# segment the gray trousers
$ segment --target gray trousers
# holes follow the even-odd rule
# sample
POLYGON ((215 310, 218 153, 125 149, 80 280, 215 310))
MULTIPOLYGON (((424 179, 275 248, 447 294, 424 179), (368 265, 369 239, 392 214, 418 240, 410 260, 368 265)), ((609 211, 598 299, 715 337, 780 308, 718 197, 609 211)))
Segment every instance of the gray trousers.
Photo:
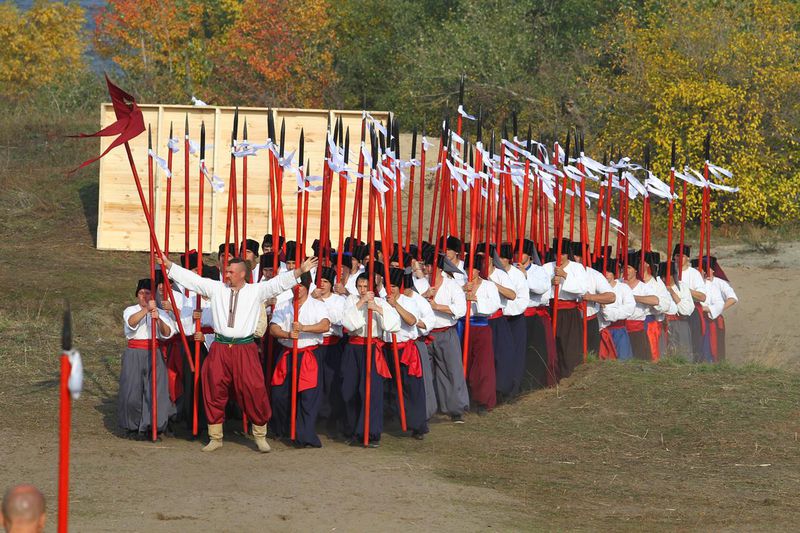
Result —
POLYGON ((688 319, 686 320, 670 320, 668 323, 669 338, 668 339, 668 354, 683 357, 690 362, 694 361, 692 346, 692 340, 691 331, 688 319))
POLYGON ((420 354, 426 398, 426 419, 430 419, 437 411, 437 401, 434 386, 434 381, 432 367, 433 367, 430 353, 427 345, 421 340, 417 340, 416 344, 420 354))
POLYGON ((439 411, 452 415, 461 415, 469 409, 469 397, 463 367, 461 346, 455 327, 451 327, 444 331, 431 333, 433 342, 429 345, 429 349, 433 365, 433 383, 439 411))
MULTIPOLYGON (((131 431, 143 432, 152 425, 151 362, 151 354, 149 350, 141 349, 126 348, 122 357, 122 367, 120 375, 117 416, 119 427, 131 431)), ((160 349, 156 357, 157 417, 158 431, 163 431, 166 427, 169 416, 176 413, 175 405, 170 401, 167 368, 160 349)))

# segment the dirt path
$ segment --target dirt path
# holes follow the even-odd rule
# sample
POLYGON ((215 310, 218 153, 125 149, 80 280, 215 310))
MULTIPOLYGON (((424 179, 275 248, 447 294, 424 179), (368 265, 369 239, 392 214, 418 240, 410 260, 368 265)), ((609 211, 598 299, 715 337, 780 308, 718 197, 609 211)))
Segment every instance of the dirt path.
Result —
MULTIPOLYGON (((267 455, 258 454, 250 441, 227 430, 225 448, 213 454, 200 453, 201 443, 172 437, 159 443, 133 442, 117 437, 108 431, 108 408, 87 397, 80 405, 75 422, 72 464, 71 526, 73 531, 186 531, 207 528, 217 531, 407 531, 410 527, 441 531, 474 531, 496 528, 505 531, 519 527, 524 509, 520 504, 493 489, 462 486, 435 476, 429 468, 389 449, 367 450, 325 440, 322 450, 296 450, 271 440, 274 451, 267 455)), ((36 425, 15 423, 6 429, 5 444, 0 450, 0 487, 23 481, 34 483, 45 491, 51 511, 55 511, 57 447, 56 413, 48 407, 45 420, 36 425)), ((385 435, 385 446, 391 447, 392 435, 385 435)))

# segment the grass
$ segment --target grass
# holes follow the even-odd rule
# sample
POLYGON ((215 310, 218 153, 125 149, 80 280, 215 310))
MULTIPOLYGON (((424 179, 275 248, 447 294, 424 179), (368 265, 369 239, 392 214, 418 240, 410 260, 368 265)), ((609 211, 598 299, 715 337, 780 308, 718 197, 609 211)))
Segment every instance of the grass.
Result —
POLYGON ((465 425, 436 424, 424 445, 402 439, 390 440, 389 448, 409 455, 409 459, 429 463, 436 473, 456 482, 496 488, 521 501, 536 523, 558 530, 567 529, 791 529, 797 516, 791 512, 800 502, 795 490, 800 464, 796 420, 800 395, 800 376, 755 366, 691 365, 668 360, 658 364, 589 362, 558 389, 535 391, 513 405, 502 406, 486 417, 471 417, 465 425))

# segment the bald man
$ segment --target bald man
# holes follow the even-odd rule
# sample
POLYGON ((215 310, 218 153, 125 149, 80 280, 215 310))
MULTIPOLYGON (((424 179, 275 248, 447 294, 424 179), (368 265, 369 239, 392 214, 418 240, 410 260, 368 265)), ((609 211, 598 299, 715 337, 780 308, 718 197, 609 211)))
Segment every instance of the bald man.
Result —
POLYGON ((18 485, 7 490, 2 501, 2 513, 0 519, 6 532, 12 533, 23 533, 34 532, 38 533, 44 531, 46 517, 45 500, 41 492, 35 487, 31 485, 18 485))

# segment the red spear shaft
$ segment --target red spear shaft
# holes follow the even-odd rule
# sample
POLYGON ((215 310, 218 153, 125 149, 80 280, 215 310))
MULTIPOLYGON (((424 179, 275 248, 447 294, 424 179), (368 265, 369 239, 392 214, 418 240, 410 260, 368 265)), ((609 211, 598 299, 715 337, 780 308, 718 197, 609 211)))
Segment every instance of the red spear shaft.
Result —
POLYGON ((64 314, 64 322, 62 332, 62 352, 60 358, 60 382, 59 386, 60 394, 59 450, 58 495, 58 533, 66 533, 68 529, 69 479, 71 423, 71 404, 72 400, 68 385, 68 381, 71 371, 71 365, 69 359, 69 353, 72 349, 72 328, 71 313, 68 304, 64 314))
MULTIPOLYGON (((205 164, 205 129, 204 122, 201 122, 200 143, 200 159, 198 210, 198 218, 197 229, 198 233, 197 250, 197 273, 202 277, 203 259, 204 199, 204 177, 203 168, 205 164)), ((199 386, 201 341, 196 338, 194 348, 193 394, 192 401, 192 435, 197 436, 199 430, 198 423, 199 386)), ((195 313, 202 313, 202 296, 197 293, 195 304, 195 313)), ((200 317, 195 320, 195 332, 202 332, 202 322, 200 317)), ((188 250, 185 257, 188 267, 188 250)))
POLYGON ((443 153, 445 152, 446 134, 447 136, 446 130, 447 126, 445 124, 445 127, 440 138, 440 143, 437 158, 438 166, 435 172, 434 190, 434 194, 429 228, 428 241, 432 241, 433 237, 434 224, 437 209, 437 196, 439 193, 441 173, 443 169, 443 153))
MULTIPOLYGON (((188 269, 189 263, 190 235, 190 183, 189 185, 190 171, 189 155, 190 148, 189 137, 188 112, 185 116, 184 156, 184 259, 184 268, 188 269)), ((184 293, 188 298, 189 290, 185 289, 184 293)), ((204 177, 201 171, 200 176, 201 183, 204 177)))
MULTIPOLYGON (((361 144, 359 150, 358 173, 361 177, 357 180, 356 189, 356 196, 354 200, 353 217, 350 235, 355 237, 359 242, 361 239, 362 210, 363 198, 363 189, 364 179, 370 179, 364 175, 365 167, 365 160, 364 156, 366 128, 366 116, 363 115, 361 125, 361 144)), ((352 253, 355 242, 351 238, 350 247, 348 251, 352 253)))
MULTIPOLYGON (((372 352, 373 344, 372 333, 373 311, 368 309, 367 314, 366 335, 367 333, 365 370, 366 376, 364 406, 364 427, 363 444, 366 448, 369 444, 370 412, 370 405, 372 374, 372 352)), ((375 224, 371 222, 375 220, 375 208, 376 200, 373 186, 370 180, 368 188, 368 218, 370 222, 367 229, 370 254, 370 260, 368 264, 368 291, 374 293, 375 288, 374 268, 375 246, 375 224)), ((374 172, 376 168, 372 168, 369 172, 374 172)), ((377 162, 373 160, 373 166, 377 162)), ((374 155, 377 150, 373 150, 374 155)), ((370 176, 365 178, 369 180, 370 176)))
MULTIPOLYGON (((339 188, 339 240, 337 257, 336 276, 337 283, 341 283, 342 275, 342 264, 344 248, 344 230, 347 192, 347 172, 340 173, 339 188)), ((344 153, 344 161, 346 165, 349 160, 349 126, 345 134, 344 153)))
MULTIPOLYGON (((151 318, 150 342, 151 360, 151 437, 154 443, 157 439, 157 359, 158 355, 157 332, 157 326, 158 318, 151 318)), ((148 154, 148 169, 149 201, 150 211, 148 215, 150 225, 154 225, 153 216, 153 209, 155 208, 154 193, 154 186, 153 165, 152 156, 148 154)), ((155 278, 155 255, 153 239, 151 235, 150 244, 150 256, 151 298, 155 299, 157 288, 155 278)), ((152 151, 152 141, 151 132, 148 126, 148 151, 152 151)))
POLYGON ((426 157, 427 151, 424 145, 424 133, 423 136, 423 145, 421 150, 420 169, 419 199, 418 218, 417 245, 417 259, 422 260, 422 242, 423 224, 424 204, 425 190, 424 185, 426 170, 426 157))
MULTIPOLYGON (((472 283, 473 277, 474 259, 476 247, 476 228, 478 218, 483 218, 473 211, 470 217, 470 243, 467 269, 468 283, 472 283)), ((468 355, 470 336, 470 327, 471 303, 469 301, 466 309, 462 356, 462 363, 464 375, 466 378, 468 367, 468 355)), ((481 182, 479 177, 475 179, 471 192, 471 196, 470 209, 474 210, 479 203, 481 182)), ((479 171, 482 169, 482 153, 479 149, 475 155, 475 169, 479 171)))
MULTIPOLYGON (((240 254, 243 258, 245 253, 247 236, 247 200, 248 196, 247 183, 248 172, 247 163, 247 156, 242 157, 242 171, 243 175, 242 180, 242 240, 237 242, 237 246, 241 246, 240 254)), ((247 129, 247 123, 245 119, 243 131, 243 140, 246 146, 248 140, 247 129)), ((257 282, 254 278, 253 282, 257 282)))
POLYGON ((522 196, 522 200, 519 224, 518 225, 518 247, 517 262, 522 263, 522 249, 526 231, 529 187, 530 160, 526 158, 525 162, 524 179, 522 196))
POLYGON ((235 198, 236 167, 235 158, 233 154, 235 150, 235 145, 238 129, 238 106, 234 114, 231 144, 230 171, 229 178, 228 197, 226 223, 225 242, 223 257, 223 272, 227 270, 229 255, 229 248, 231 229, 231 225, 233 213, 235 198))
POLYGON ((605 208, 605 223, 603 241, 603 275, 607 274, 607 264, 608 258, 606 253, 608 247, 610 228, 611 201, 613 192, 612 188, 613 184, 613 174, 609 172, 607 175, 608 183, 607 188, 605 208))
MULTIPOLYGON (((561 169, 564 174, 562 185, 561 211, 558 214, 558 219, 553 221, 557 228, 557 239, 555 265, 560 267, 563 248, 564 212, 566 188, 566 173, 564 169, 568 161, 570 136, 568 132, 566 144, 565 155, 565 161, 561 165, 561 169)), ((556 336, 557 328, 558 306, 559 293, 560 285, 555 285, 554 290, 553 319, 552 324, 554 337, 556 336)), ((554 149, 554 157, 557 165, 559 162, 559 147, 557 142, 554 149)))
MULTIPOLYGON (((411 229, 413 214, 414 193, 415 167, 414 163, 416 155, 416 145, 417 131, 415 127, 412 133, 411 159, 412 163, 410 171, 408 199, 408 204, 406 218, 405 253, 409 253, 410 249, 411 235, 411 229)), ((420 196, 422 196, 422 189, 420 189, 420 196)))
MULTIPOLYGON (((305 187, 297 189, 297 214, 295 238, 295 265, 300 265, 304 255, 304 243, 301 239, 303 228, 306 224, 307 216, 307 210, 304 209, 304 189, 307 185, 306 176, 302 176, 302 182, 305 187)), ((291 440, 295 440, 296 434, 297 398, 298 380, 298 339, 293 339, 292 344, 292 369, 290 427, 290 436, 291 440)), ((293 290, 293 301, 294 321, 299 321, 299 288, 296 284, 293 290)), ((304 132, 301 128, 299 147, 300 163, 297 170, 302 173, 303 169, 302 165, 304 150, 304 132)))
MULTIPOLYGON (((667 240, 667 254, 672 254, 673 250, 673 232, 674 210, 675 169, 675 144, 673 140, 672 149, 672 153, 670 175, 670 196, 668 206, 668 217, 667 240)), ((666 285, 669 290, 671 283, 671 268, 668 266, 672 264, 672 256, 668 255, 666 274, 666 285)))
MULTIPOLYGON (((680 245, 681 255, 687 255, 682 251, 684 250, 685 236, 686 214, 686 205, 687 183, 683 180, 682 187, 681 207, 680 228, 680 245)), ((678 272, 678 279, 682 281, 682 264, 677 268, 678 272)))

